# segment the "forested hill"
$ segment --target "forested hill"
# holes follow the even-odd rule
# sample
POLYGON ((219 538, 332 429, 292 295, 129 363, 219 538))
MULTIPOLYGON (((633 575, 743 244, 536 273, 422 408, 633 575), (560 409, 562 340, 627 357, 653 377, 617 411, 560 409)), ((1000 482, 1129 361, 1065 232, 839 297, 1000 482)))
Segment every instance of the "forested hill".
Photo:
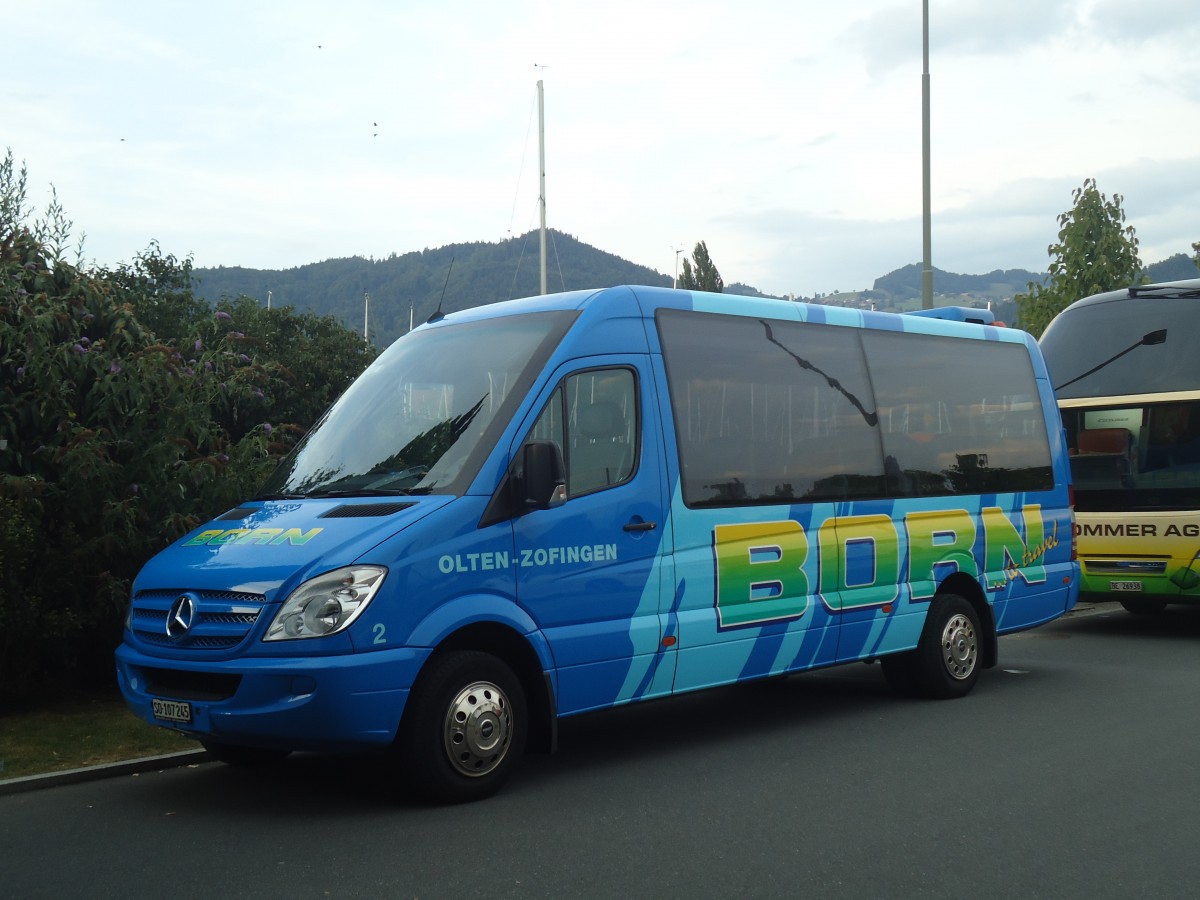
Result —
MULTIPOLYGON (((284 270, 265 270, 230 267, 194 269, 196 295, 209 301, 246 295, 265 305, 269 296, 272 305, 332 317, 361 333, 366 310, 372 343, 384 348, 409 330, 410 315, 415 323, 425 322, 439 306, 446 312, 540 293, 539 233, 533 232, 497 243, 481 242, 451 245, 377 259, 358 257, 332 259, 284 270)), ((547 279, 549 291, 599 288, 621 284, 671 285, 671 277, 594 248, 565 233, 550 229, 547 236, 547 279)), ((986 306, 990 301, 996 314, 1005 321, 1016 321, 1015 294, 1027 292, 1030 281, 1044 283, 1047 275, 1020 269, 998 270, 982 275, 963 275, 934 268, 935 305, 952 304, 986 306)), ((816 298, 821 302, 898 311, 913 308, 921 296, 921 266, 914 263, 877 278, 871 291, 816 298)), ((1176 280, 1200 276, 1190 257, 1181 254, 1146 267, 1145 274, 1151 282, 1176 280)), ((725 293, 767 297, 754 287, 739 283, 726 283, 725 293)))
MULTIPOLYGON (((1006 299, 1027 291, 1029 282, 1043 283, 1047 276, 1020 269, 998 270, 982 275, 967 275, 944 271, 934 267, 933 272, 934 291, 940 295, 969 295, 976 298, 991 300, 1006 299)), ((873 291, 898 300, 921 297, 922 288, 922 265, 912 263, 878 278, 874 282, 873 291)))
MULTIPOLYGON (((458 244, 376 259, 357 257, 333 259, 284 270, 263 270, 232 267, 194 269, 196 294, 211 302, 226 296, 248 295, 265 305, 269 291, 271 305, 332 316, 358 331, 362 329, 366 311, 372 343, 383 348, 408 331, 410 319, 421 324, 439 308, 447 312, 540 293, 540 234, 534 232, 497 243, 458 244)), ((547 230, 547 285, 550 292, 626 284, 671 285, 670 277, 599 250, 561 232, 547 230)))
MULTIPOLYGON (((1029 283, 1045 284, 1048 278, 1047 273, 1035 273, 1023 269, 997 270, 981 275, 964 275, 941 270, 934 267, 934 293, 944 296, 967 296, 979 300, 1005 300, 1027 292, 1029 283)), ((922 288, 922 267, 916 263, 898 269, 876 279, 872 290, 873 296, 898 301, 920 297, 922 288)), ((1145 267, 1143 274, 1151 282, 1181 280, 1200 277, 1200 273, 1191 257, 1181 253, 1145 267)))

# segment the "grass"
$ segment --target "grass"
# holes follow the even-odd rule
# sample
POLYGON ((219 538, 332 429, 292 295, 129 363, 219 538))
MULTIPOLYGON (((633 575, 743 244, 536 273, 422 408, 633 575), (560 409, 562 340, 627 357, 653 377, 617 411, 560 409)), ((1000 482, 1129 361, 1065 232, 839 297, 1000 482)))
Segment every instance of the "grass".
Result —
POLYGON ((118 694, 105 692, 96 694, 75 694, 59 697, 33 709, 0 713, 0 780, 17 778, 200 748, 196 742, 170 730, 149 725, 133 715, 118 694))

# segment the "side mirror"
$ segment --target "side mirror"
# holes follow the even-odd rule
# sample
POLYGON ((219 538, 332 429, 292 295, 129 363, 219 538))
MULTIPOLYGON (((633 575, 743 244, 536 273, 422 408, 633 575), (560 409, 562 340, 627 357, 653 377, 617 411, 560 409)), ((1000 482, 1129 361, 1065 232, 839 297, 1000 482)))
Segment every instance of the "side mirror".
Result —
POLYGON ((530 441, 522 447, 522 476, 520 480, 520 498, 527 509, 548 509, 562 505, 566 499, 565 468, 561 447, 555 441, 530 441))

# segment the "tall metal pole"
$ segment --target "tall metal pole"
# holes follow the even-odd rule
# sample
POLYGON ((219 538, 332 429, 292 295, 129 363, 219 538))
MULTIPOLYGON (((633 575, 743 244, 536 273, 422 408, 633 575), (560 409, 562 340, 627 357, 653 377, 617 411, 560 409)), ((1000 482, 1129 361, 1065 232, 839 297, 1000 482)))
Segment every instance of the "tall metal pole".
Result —
POLYGON ((929 48, 928 25, 928 0, 922 1, 923 28, 922 120, 923 184, 923 258, 922 281, 922 309, 933 309, 933 277, 931 257, 931 231, 930 101, 929 48))
POLYGON ((364 327, 363 331, 365 343, 369 343, 368 318, 369 318, 369 293, 364 290, 364 327))
POLYGON ((540 180, 539 193, 540 217, 540 294, 547 294, 546 212, 545 167, 544 103, 543 81, 539 79, 537 83, 539 119, 539 158, 540 180))

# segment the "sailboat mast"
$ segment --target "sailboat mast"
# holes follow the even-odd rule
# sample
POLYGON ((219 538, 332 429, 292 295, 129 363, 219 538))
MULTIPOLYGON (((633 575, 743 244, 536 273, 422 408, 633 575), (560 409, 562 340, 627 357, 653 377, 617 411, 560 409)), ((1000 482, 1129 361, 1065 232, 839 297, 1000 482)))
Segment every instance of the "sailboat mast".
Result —
POLYGON ((539 189, 540 225, 540 291, 543 295, 547 293, 546 240, 546 202, 545 179, 545 145, 544 122, 544 101, 543 82, 539 79, 537 83, 538 99, 539 139, 539 159, 540 181, 539 189))

